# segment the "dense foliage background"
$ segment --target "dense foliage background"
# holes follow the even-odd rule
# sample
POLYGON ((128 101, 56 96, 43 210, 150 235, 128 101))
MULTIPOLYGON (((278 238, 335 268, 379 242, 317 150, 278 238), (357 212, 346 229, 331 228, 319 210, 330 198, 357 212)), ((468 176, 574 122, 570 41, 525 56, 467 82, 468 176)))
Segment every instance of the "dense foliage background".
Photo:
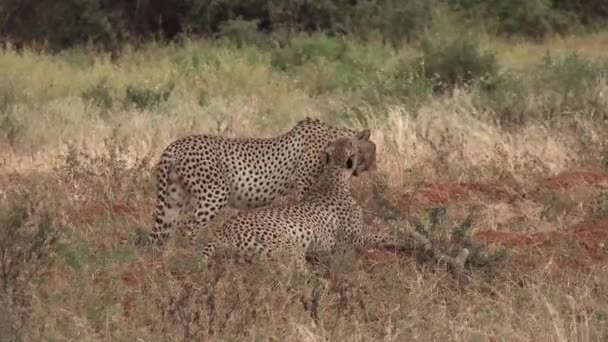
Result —
POLYGON ((541 38, 550 33, 565 33, 585 27, 595 27, 608 17, 608 1, 602 0, 409 0, 179 0, 173 1, 157 0, 3 0, 0 4, 0 38, 18 43, 47 42, 53 50, 89 42, 112 48, 127 40, 138 41, 152 37, 173 39, 184 33, 206 36, 239 35, 250 35, 260 32, 271 32, 277 36, 286 32, 321 31, 330 34, 345 34, 365 37, 381 35, 385 39, 395 42, 412 39, 418 35, 433 21, 433 8, 443 3, 472 21, 483 22, 485 27, 500 34, 519 35, 541 38))

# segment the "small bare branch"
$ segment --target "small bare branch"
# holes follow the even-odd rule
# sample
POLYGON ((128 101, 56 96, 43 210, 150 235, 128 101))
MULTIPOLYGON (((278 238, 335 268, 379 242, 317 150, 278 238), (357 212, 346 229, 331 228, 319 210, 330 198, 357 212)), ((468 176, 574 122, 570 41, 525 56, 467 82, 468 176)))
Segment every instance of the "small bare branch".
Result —
POLYGON ((452 257, 446 254, 434 247, 432 243, 425 237, 421 234, 413 230, 410 234, 417 243, 422 246, 424 250, 432 253, 435 258, 439 261, 443 260, 443 261, 447 262, 455 276, 460 280, 468 281, 468 277, 465 272, 465 264, 470 252, 467 248, 462 248, 456 257, 452 257))

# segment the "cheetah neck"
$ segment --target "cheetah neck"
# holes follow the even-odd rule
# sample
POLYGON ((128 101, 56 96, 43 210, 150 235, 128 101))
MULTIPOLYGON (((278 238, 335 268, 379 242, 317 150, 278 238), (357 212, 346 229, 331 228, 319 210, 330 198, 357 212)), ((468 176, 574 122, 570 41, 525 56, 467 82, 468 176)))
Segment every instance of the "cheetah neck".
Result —
POLYGON ((332 197, 338 194, 347 193, 350 191, 351 185, 351 177, 345 175, 344 170, 338 168, 336 169, 324 170, 322 174, 320 175, 319 180, 315 185, 312 192, 313 193, 323 196, 332 197))

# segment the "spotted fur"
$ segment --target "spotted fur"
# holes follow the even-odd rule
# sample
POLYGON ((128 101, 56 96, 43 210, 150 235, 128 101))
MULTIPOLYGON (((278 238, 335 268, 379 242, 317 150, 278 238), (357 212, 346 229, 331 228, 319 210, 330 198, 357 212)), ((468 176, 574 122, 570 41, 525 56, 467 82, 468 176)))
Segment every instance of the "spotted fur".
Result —
POLYGON ((369 234, 363 231, 362 209, 350 194, 351 180, 358 167, 365 162, 363 158, 365 151, 361 151, 356 140, 352 138, 341 138, 334 141, 324 153, 325 166, 316 184, 300 202, 274 207, 239 213, 220 228, 213 236, 202 252, 202 258, 205 263, 215 254, 218 248, 226 249, 244 257, 252 257, 259 256, 274 260, 287 256, 292 257, 297 269, 304 270, 306 254, 312 250, 320 250, 332 251, 341 238, 345 238, 356 247, 371 246, 399 246, 398 241, 393 237, 382 234, 369 234))
MULTIPOLYGON (((194 135, 181 138, 171 143, 163 152, 157 165, 157 194, 154 225, 148 241, 158 246, 163 244, 181 222, 187 206, 190 202, 194 207, 193 219, 186 223, 186 233, 193 239, 200 228, 206 227, 226 205, 238 209, 259 208, 279 201, 289 195, 296 202, 307 192, 322 170, 321 155, 330 142, 340 137, 355 137, 360 143, 361 149, 370 149, 365 144, 369 142, 370 129, 358 131, 346 128, 333 127, 319 120, 307 117, 296 124, 288 133, 272 138, 230 138, 208 135, 194 135)), ((356 172, 362 172, 375 168, 375 148, 358 167, 356 172)))

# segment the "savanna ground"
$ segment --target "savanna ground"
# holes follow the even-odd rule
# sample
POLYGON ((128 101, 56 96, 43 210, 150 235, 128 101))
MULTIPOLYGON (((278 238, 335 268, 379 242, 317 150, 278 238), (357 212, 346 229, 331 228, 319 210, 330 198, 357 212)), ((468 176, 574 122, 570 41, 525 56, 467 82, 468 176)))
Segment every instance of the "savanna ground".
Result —
POLYGON ((272 50, 207 41, 186 41, 169 46, 153 44, 126 50, 117 58, 77 49, 55 54, 7 48, 0 53, 0 296, 0 335, 3 340, 142 340, 347 340, 598 341, 608 339, 608 175, 606 145, 608 109, 608 33, 595 33, 534 43, 481 37, 478 45, 460 40, 424 49, 415 44, 394 49, 382 44, 362 44, 319 36, 297 39, 291 46, 272 50), (282 133, 307 114, 336 124, 370 128, 377 147, 378 171, 356 178, 353 191, 366 210, 369 229, 421 229, 449 252, 465 243, 473 250, 468 267, 472 280, 462 286, 445 269, 426 267, 413 255, 379 250, 357 253, 347 250, 310 264, 311 276, 272 272, 259 265, 246 265, 219 259, 208 269, 202 268, 179 235, 164 256, 156 256, 131 245, 135 230, 151 228, 155 185, 153 166, 163 147, 177 137, 192 133, 264 137, 282 133), (459 66, 469 63, 477 74, 458 74, 459 66))

